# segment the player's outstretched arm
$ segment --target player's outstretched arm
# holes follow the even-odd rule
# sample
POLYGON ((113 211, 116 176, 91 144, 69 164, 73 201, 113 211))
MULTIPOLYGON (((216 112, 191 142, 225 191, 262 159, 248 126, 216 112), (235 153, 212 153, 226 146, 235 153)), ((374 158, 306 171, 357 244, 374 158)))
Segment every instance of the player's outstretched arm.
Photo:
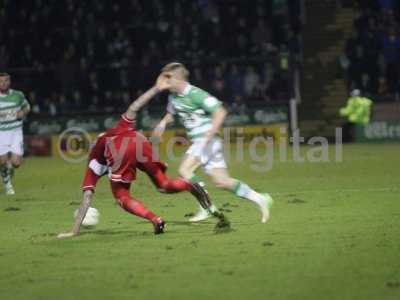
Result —
POLYGON ((132 120, 136 119, 137 112, 145 105, 156 95, 159 93, 158 87, 154 86, 148 90, 133 102, 129 107, 125 114, 128 119, 132 120))
POLYGON ((94 193, 92 190, 86 190, 84 192, 82 201, 76 217, 75 222, 71 231, 66 233, 60 233, 56 238, 61 239, 73 237, 78 235, 79 234, 81 225, 84 219, 92 201, 94 193))
POLYGON ((128 119, 132 120, 136 119, 137 112, 144 106, 156 95, 160 92, 165 90, 169 88, 170 84, 169 82, 170 78, 167 74, 161 73, 158 78, 155 85, 135 100, 129 107, 125 114, 128 119))

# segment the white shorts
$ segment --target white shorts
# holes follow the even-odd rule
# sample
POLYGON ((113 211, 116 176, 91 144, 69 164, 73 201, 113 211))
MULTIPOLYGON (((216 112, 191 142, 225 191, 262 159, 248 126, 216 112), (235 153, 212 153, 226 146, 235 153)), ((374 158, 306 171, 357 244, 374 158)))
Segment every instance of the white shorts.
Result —
POLYGON ((204 139, 197 139, 193 141, 193 143, 186 152, 187 155, 195 156, 195 157, 199 158, 204 169, 207 174, 214 169, 219 168, 228 168, 224 157, 223 144, 222 140, 216 136, 209 144, 205 145, 204 139))
POLYGON ((8 153, 9 152, 22 156, 24 152, 23 145, 23 133, 22 128, 18 128, 14 129, 5 131, 0 131, 0 155, 4 155, 8 153))

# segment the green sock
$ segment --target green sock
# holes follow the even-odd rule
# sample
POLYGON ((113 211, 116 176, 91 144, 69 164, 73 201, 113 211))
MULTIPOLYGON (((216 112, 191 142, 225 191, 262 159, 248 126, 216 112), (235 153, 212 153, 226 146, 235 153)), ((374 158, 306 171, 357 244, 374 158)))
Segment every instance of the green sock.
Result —
POLYGON ((241 183, 242 182, 238 181, 237 182, 233 188, 232 191, 235 195, 239 196, 238 194, 239 188, 240 190, 241 183))
POLYGON ((189 180, 194 183, 198 183, 202 182, 201 178, 199 176, 195 175, 193 175, 189 180))

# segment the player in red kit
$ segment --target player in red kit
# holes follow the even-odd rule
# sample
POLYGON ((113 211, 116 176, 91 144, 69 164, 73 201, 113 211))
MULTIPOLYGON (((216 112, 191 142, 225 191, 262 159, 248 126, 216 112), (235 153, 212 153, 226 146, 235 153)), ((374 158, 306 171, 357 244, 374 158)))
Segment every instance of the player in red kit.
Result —
POLYGON ((134 127, 137 111, 158 93, 168 87, 168 79, 161 76, 157 80, 157 84, 132 103, 126 113, 122 115, 117 125, 99 136, 89 155, 89 160, 83 183, 83 199, 77 215, 71 232, 59 234, 59 238, 71 237, 79 234, 81 224, 91 203, 97 182, 102 176, 108 173, 112 191, 115 198, 123 209, 130 213, 148 220, 153 224, 155 234, 163 233, 165 224, 161 218, 144 206, 141 201, 132 197, 130 193, 131 182, 135 180, 137 167, 148 175, 160 192, 173 193, 184 191, 191 192, 203 207, 207 208, 211 205, 207 193, 198 185, 181 178, 170 179, 165 173, 166 165, 153 157, 151 144, 144 135, 136 131, 134 127))

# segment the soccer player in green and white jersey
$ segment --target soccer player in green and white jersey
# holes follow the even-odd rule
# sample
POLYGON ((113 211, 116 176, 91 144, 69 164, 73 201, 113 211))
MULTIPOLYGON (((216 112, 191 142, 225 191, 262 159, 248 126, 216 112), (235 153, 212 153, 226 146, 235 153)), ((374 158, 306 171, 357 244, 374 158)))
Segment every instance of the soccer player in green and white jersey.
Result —
MULTIPOLYGON (((187 131, 192 143, 179 167, 180 176, 193 181, 199 181, 195 174, 196 169, 203 165, 206 174, 210 176, 214 184, 218 187, 232 192, 239 197, 244 198, 253 202, 258 206, 262 214, 262 223, 265 223, 269 217, 269 210, 272 203, 272 198, 267 194, 261 194, 256 192, 245 183, 237 179, 233 178, 229 175, 223 153, 223 146, 221 138, 218 137, 218 133, 223 123, 227 113, 220 101, 205 91, 188 83, 189 72, 183 64, 177 63, 171 63, 162 68, 162 73, 166 73, 170 78, 170 92, 167 113, 154 130, 153 136, 161 137, 168 123, 173 121, 174 115, 178 115, 187 131)), ((210 212, 200 208, 200 210, 190 221, 195 222, 207 219, 217 208, 213 205, 210 212)))
POLYGON ((9 74, 5 73, 0 73, 0 173, 6 190, 6 194, 11 195, 15 194, 11 180, 14 172, 14 168, 18 168, 21 164, 23 155, 23 131, 22 133, 23 118, 30 112, 30 106, 24 95, 21 91, 10 89, 11 80, 9 74))

